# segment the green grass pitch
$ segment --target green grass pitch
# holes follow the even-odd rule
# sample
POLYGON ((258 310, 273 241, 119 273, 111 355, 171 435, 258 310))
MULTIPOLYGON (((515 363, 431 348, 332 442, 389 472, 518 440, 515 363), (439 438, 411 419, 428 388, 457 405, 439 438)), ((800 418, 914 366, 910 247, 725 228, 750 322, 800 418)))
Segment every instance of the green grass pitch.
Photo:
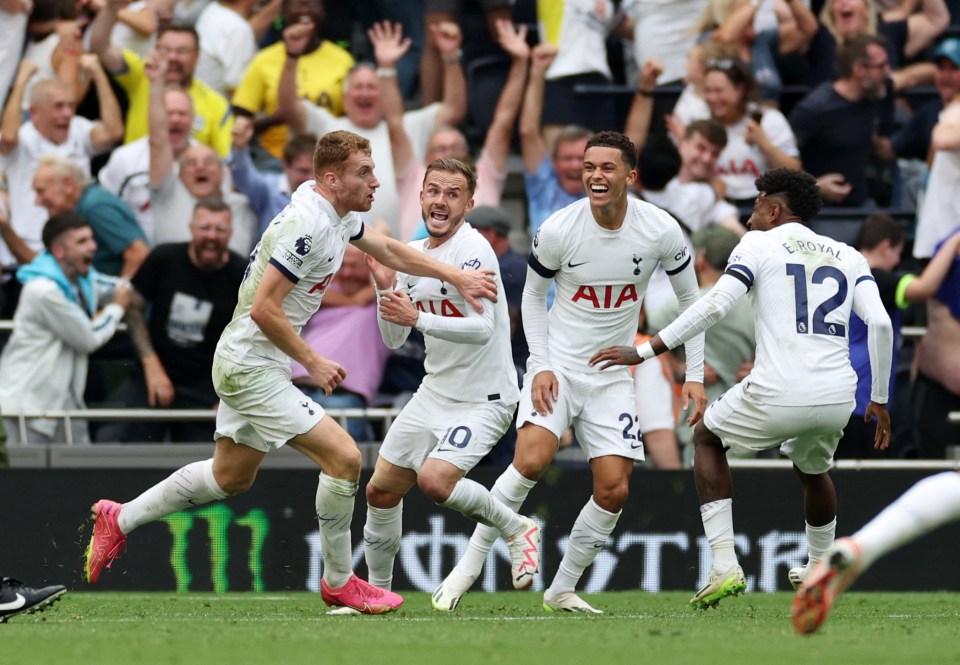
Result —
POLYGON ((213 665, 269 664, 434 665, 569 663, 579 665, 659 665, 698 663, 711 665, 864 664, 960 664, 960 593, 846 593, 819 634, 807 638, 794 635, 789 618, 790 593, 752 594, 724 600, 719 608, 700 612, 687 608, 688 593, 617 592, 583 596, 606 614, 599 616, 547 614, 540 608, 541 594, 529 592, 473 593, 466 596, 457 611, 449 615, 432 611, 428 594, 407 593, 405 606, 395 614, 377 617, 329 616, 318 594, 296 593, 238 594, 102 593, 73 591, 44 613, 16 617, 0 627, 0 661, 5 665, 128 665, 132 664, 213 665))

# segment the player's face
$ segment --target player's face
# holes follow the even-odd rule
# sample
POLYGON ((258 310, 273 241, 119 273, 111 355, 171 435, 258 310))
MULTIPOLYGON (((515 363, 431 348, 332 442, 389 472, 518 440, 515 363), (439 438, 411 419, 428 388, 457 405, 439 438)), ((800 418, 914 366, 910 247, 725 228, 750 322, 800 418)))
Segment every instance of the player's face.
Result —
POLYGON ((591 206, 601 208, 618 205, 627 195, 627 188, 636 180, 637 172, 624 163, 620 149, 609 147, 592 146, 585 151, 582 167, 582 183, 590 200, 591 206))
POLYGON ((720 122, 729 124, 737 121, 742 115, 745 103, 743 86, 735 85, 724 71, 712 70, 707 72, 704 78, 704 98, 714 118, 720 122))
POLYGON ((781 202, 775 198, 768 198, 765 193, 761 192, 757 197, 755 201, 754 209, 747 223, 748 230, 753 230, 766 231, 773 227, 773 222, 779 213, 781 202))
POLYGON ((219 194, 223 173, 219 157, 213 149, 205 145, 198 145, 188 148, 183 154, 179 176, 182 182, 191 195, 198 199, 219 194))
POLYGON ((54 86, 48 86, 42 101, 30 109, 31 119, 40 134, 53 143, 60 144, 67 140, 71 121, 75 114, 75 104, 73 92, 68 87, 54 86))
POLYGON ((696 182, 704 182, 713 177, 716 163, 721 150, 699 133, 693 133, 692 137, 681 140, 678 149, 681 156, 682 168, 686 170, 686 175, 696 182))
POLYGON ((176 89, 166 91, 164 100, 168 118, 168 136, 175 155, 180 155, 187 147, 194 119, 193 107, 190 98, 183 90, 176 89))
POLYGON ((565 192, 572 195, 579 195, 583 194, 582 167, 587 138, 577 140, 558 142, 555 149, 554 166, 560 185, 565 192))
POLYGON ((375 191, 381 185, 374 174, 374 163, 370 155, 360 151, 356 151, 348 158, 343 167, 342 174, 338 178, 337 196, 341 206, 348 210, 363 212, 369 211, 373 203, 375 191))
POLYGON ((373 128, 380 122, 383 116, 379 81, 374 70, 369 67, 361 67, 350 74, 347 87, 344 92, 343 101, 345 113, 350 120, 359 127, 373 128))
POLYGON ((216 268, 223 264, 224 257, 232 231, 231 211, 227 210, 214 211, 204 208, 197 208, 190 225, 192 239, 191 246, 193 256, 200 270, 216 268))
POLYGON ((168 66, 166 77, 166 83, 187 84, 192 79, 197 63, 199 55, 196 40, 190 32, 168 31, 159 37, 156 44, 157 51, 163 56, 167 58, 168 66))
POLYGON ((441 242, 449 238, 459 229, 467 212, 473 208, 473 202, 468 190, 467 180, 462 174, 442 171, 432 171, 426 177, 420 198, 423 217, 429 234, 432 238, 441 242))
POLYGON ((73 179, 69 177, 58 178, 51 166, 43 165, 37 171, 33 180, 33 186, 36 193, 36 204, 46 209, 50 216, 63 212, 72 211, 78 197, 76 193, 77 188, 73 179))
POLYGON ((93 258, 97 248, 91 227, 87 226, 79 228, 71 229, 65 232, 54 242, 53 251, 54 255, 61 264, 65 274, 69 278, 87 275, 93 262, 93 258))

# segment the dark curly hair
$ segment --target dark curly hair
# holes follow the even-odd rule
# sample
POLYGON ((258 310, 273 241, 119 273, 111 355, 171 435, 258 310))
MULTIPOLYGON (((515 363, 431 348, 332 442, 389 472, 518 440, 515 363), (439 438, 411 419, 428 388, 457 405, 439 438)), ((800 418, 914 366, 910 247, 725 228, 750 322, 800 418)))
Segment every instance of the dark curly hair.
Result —
POLYGON ((617 149, 621 152, 622 160, 631 170, 637 167, 637 151, 635 146, 631 140, 622 133, 611 131, 603 131, 593 135, 588 139, 585 150, 591 147, 605 147, 617 149))
POLYGON ((770 169, 754 181, 758 192, 763 192, 767 196, 779 195, 783 196, 789 209, 803 221, 807 222, 818 214, 824 204, 815 177, 803 171, 785 168, 770 169))

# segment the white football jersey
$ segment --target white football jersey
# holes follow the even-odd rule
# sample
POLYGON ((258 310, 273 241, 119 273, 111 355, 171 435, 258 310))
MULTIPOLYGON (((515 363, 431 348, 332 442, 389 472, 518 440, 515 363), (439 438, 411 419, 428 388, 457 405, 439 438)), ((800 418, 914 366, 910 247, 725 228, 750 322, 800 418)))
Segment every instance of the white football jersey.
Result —
MULTIPOLYGON (((397 274, 397 289, 407 292, 420 314, 416 328, 424 334, 426 353, 424 366, 427 374, 421 385, 448 399, 469 402, 504 401, 515 404, 519 399, 517 373, 512 359, 509 314, 497 257, 487 239, 465 222, 458 231, 438 248, 428 249, 426 239, 407 243, 413 248, 440 262, 463 269, 492 270, 496 273, 497 290, 500 295, 496 303, 484 300, 484 313, 478 313, 451 284, 435 278, 397 274)), ((398 345, 410 330, 379 320, 385 338, 394 337, 393 342, 398 345)))
MULTIPOLYGON (((549 316, 549 359, 533 358, 528 369, 535 370, 541 360, 581 372, 595 372, 600 370, 587 364, 590 358, 601 349, 611 346, 633 346, 638 324, 641 303, 651 276, 658 265, 663 265, 681 301, 697 299, 699 293, 690 254, 679 225, 670 215, 652 204, 636 199, 629 199, 624 222, 618 230, 610 231, 597 224, 591 211, 589 199, 581 199, 550 216, 540 228, 533 242, 529 266, 542 277, 555 279, 556 295, 549 316)), ((544 352, 531 346, 531 355, 544 352)))
POLYGON ((250 317, 252 302, 268 264, 273 265, 296 286, 283 300, 283 310, 297 333, 319 308, 326 289, 339 269, 348 243, 363 236, 363 226, 359 213, 351 212, 341 218, 330 203, 315 191, 313 180, 302 184, 293 195, 291 202, 270 224, 250 256, 250 263, 239 290, 238 301, 232 320, 223 333, 217 347, 217 353, 237 363, 249 366, 281 366, 289 369, 291 359, 273 344, 250 317))
POLYGON ((868 263, 862 254, 844 243, 817 234, 803 224, 789 223, 764 232, 756 231, 747 233, 731 254, 725 274, 733 276, 745 284, 754 307, 757 345, 755 366, 748 378, 748 392, 772 404, 790 406, 840 403, 853 399, 857 378, 849 359, 848 327, 856 286, 860 281, 873 279, 868 263))

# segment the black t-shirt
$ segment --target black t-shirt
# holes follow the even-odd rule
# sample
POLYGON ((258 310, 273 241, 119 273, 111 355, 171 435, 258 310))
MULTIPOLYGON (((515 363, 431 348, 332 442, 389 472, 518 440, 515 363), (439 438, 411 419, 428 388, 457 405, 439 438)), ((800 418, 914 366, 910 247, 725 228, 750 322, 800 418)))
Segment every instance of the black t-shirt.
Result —
MULTIPOLYGON (((527 261, 519 254, 512 250, 507 250, 498 260, 506 298, 510 308, 520 314, 522 296, 527 270, 527 261)), ((522 317, 518 322, 517 328, 511 339, 514 363, 521 367, 525 366, 529 351, 522 325, 522 317)))
POLYGON ((869 160, 874 151, 873 142, 874 133, 888 137, 892 131, 893 108, 892 82, 888 79, 886 98, 876 101, 850 102, 838 94, 831 83, 823 83, 814 89, 795 106, 790 115, 789 121, 796 137, 804 169, 816 177, 835 172, 841 173, 853 188, 843 205, 852 206, 861 205, 868 196, 866 172, 869 160))
POLYGON ((213 355, 222 332, 231 319, 237 301, 238 291, 247 263, 245 259, 231 252, 229 262, 222 269, 212 272, 201 271, 188 259, 187 243, 160 245, 151 252, 131 282, 150 304, 148 326, 153 345, 177 393, 194 397, 212 405, 218 400, 211 379, 213 355))
POLYGON ((894 134, 891 141, 893 149, 898 157, 906 159, 917 159, 925 162, 929 152, 931 135, 934 127, 938 121, 940 112, 944 109, 942 99, 938 98, 926 103, 919 107, 904 126, 894 134))

